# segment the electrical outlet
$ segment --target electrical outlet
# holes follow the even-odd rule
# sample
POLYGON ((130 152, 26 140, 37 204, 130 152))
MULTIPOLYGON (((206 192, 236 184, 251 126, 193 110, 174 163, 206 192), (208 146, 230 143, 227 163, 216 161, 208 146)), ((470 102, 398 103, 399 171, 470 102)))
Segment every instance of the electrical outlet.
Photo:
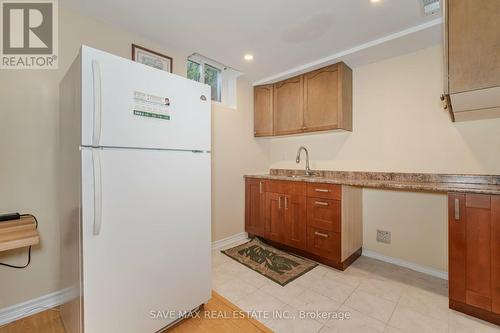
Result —
POLYGON ((378 242, 389 244, 391 243, 391 233, 390 231, 380 230, 377 229, 377 236, 376 238, 378 242))
POLYGON ((422 0, 422 4, 423 12, 424 16, 429 16, 434 15, 440 12, 441 10, 441 0, 422 0))

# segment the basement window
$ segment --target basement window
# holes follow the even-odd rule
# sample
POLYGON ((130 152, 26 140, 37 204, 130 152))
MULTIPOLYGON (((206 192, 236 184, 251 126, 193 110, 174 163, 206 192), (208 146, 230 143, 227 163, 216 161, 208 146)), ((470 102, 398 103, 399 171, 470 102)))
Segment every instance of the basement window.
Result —
POLYGON ((203 62, 199 62, 189 59, 188 58, 187 65, 187 77, 190 79, 207 84, 211 87, 211 99, 214 101, 221 102, 222 71, 222 70, 216 67, 203 62))
POLYGON ((187 58, 187 78, 207 84, 211 87, 211 98, 213 102, 218 103, 226 107, 232 108, 236 108, 236 79, 241 73, 235 70, 217 62, 196 53, 187 58))
POLYGON ((192 80, 199 81, 201 80, 202 66, 201 64, 194 61, 188 59, 187 64, 187 77, 192 80))

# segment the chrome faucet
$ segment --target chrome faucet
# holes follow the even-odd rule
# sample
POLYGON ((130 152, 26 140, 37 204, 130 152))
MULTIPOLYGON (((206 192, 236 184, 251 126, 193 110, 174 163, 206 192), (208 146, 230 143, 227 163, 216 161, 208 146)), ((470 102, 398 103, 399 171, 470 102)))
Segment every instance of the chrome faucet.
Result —
POLYGON ((304 150, 306 155, 306 159, 305 174, 306 176, 310 176, 313 175, 312 171, 310 170, 309 163, 309 157, 308 150, 303 146, 302 146, 298 149, 296 159, 296 163, 300 163, 300 161, 301 151, 304 150))

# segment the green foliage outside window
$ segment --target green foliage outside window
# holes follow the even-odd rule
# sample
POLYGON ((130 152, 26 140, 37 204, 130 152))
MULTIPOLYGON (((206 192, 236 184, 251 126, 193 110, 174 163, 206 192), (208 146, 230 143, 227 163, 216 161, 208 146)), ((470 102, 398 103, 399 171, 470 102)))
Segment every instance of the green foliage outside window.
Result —
POLYGON ((187 76, 188 78, 196 81, 200 81, 201 75, 201 65, 198 63, 188 60, 187 63, 187 76))
POLYGON ((221 101, 221 70, 217 68, 204 63, 203 64, 187 59, 187 78, 200 82, 202 81, 202 70, 203 72, 203 82, 211 86, 211 99, 215 101, 221 101))

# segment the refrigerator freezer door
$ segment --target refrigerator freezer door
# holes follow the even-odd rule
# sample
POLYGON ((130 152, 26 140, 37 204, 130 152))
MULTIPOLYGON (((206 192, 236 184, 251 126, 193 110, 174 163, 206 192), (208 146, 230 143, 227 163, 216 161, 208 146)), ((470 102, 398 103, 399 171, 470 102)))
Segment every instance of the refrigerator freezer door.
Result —
POLYGON ((123 333, 156 332, 176 319, 177 311, 189 311, 206 302, 211 296, 211 215, 210 192, 210 154, 176 151, 109 149, 91 149, 82 149, 83 263, 84 307, 84 328, 86 333, 100 333, 119 332, 123 333), (101 210, 94 214, 95 200, 102 200, 101 210), (101 183, 95 181, 96 168, 100 168, 101 183), (96 233, 95 223, 101 224, 96 233))
POLYGON ((82 146, 149 148, 210 151, 210 121, 211 103, 209 86, 107 53, 83 46, 82 51, 82 146))

